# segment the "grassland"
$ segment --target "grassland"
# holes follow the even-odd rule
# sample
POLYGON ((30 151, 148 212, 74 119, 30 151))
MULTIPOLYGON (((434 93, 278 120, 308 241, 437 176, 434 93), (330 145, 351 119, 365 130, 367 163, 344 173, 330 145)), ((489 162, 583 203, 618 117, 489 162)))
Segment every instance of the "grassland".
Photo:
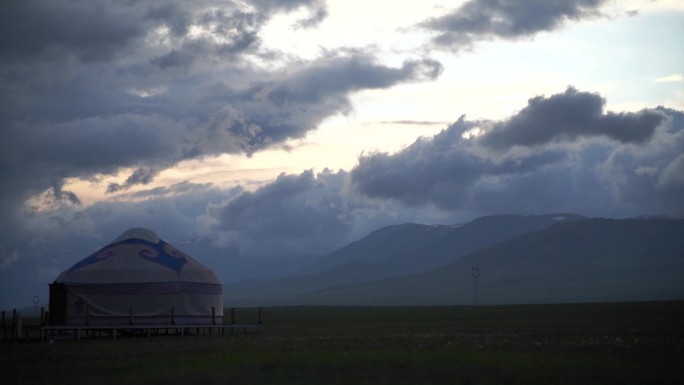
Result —
MULTIPOLYGON (((216 384, 509 384, 684 384, 684 302, 628 303, 461 307, 280 307, 264 309, 264 330, 262 334, 212 336, 101 339, 58 341, 54 343, 8 342, 0 344, 0 381, 6 384, 88 384, 186 384, 191 383, 216 384)), ((237 309, 238 322, 256 321, 255 309, 237 309)))

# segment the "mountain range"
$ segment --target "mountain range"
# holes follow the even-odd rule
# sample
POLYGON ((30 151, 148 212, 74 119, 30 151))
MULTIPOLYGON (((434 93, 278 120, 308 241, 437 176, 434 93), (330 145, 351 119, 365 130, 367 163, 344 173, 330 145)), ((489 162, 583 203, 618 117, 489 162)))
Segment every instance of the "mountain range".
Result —
POLYGON ((459 226, 404 224, 385 227, 318 259, 295 274, 267 281, 248 281, 224 285, 226 306, 309 305, 370 305, 493 304, 678 299, 684 298, 684 219, 642 218, 617 220, 586 217, 572 214, 549 214, 532 216, 510 215, 487 216, 459 226), (478 268, 479 278, 473 278, 473 267, 478 268))

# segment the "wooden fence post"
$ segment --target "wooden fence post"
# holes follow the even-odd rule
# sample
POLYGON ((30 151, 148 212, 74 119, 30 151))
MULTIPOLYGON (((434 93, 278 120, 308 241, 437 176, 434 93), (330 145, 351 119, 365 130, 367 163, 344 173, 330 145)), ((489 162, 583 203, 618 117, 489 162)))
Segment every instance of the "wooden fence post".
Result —
POLYGON ((22 321, 21 314, 17 313, 16 314, 16 324, 15 322, 16 329, 16 333, 17 339, 21 339, 22 337, 22 321))
POLYGON ((215 308, 216 307, 212 306, 212 324, 216 325, 216 315, 215 308))
POLYGON ((260 306, 258 309, 258 324, 261 325, 262 325, 262 309, 260 306))
POLYGON ((171 310, 171 324, 174 325, 175 325, 175 307, 172 307, 171 310))
POLYGON ((45 311, 44 307, 41 307, 40 320, 40 326, 44 326, 45 324, 45 311))
POLYGON ((11 335, 11 339, 14 340, 17 336, 16 337, 17 323, 17 313, 16 308, 13 308, 12 317, 12 323, 11 327, 12 327, 11 335))

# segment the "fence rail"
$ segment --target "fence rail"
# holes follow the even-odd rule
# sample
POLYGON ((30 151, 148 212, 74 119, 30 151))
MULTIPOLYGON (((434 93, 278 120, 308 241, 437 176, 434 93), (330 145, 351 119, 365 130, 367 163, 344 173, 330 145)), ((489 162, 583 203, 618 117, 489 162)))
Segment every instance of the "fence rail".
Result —
POLYGON ((236 308, 230 308, 230 323, 216 323, 216 310, 212 309, 212 323, 192 324, 194 323, 180 324, 176 323, 175 309, 171 309, 170 322, 135 324, 136 320, 131 311, 127 318, 129 322, 101 325, 92 325, 87 315, 85 324, 71 325, 49 325, 49 313, 42 308, 38 322, 34 317, 31 323, 24 321, 16 309, 12 310, 11 321, 5 311, 1 311, 0 328, 1 341, 30 340, 38 340, 42 341, 69 338, 76 339, 106 336, 114 338, 118 336, 140 336, 173 335, 214 335, 259 333, 263 332, 262 313, 262 308, 258 308, 258 317, 255 323, 236 323, 236 308))

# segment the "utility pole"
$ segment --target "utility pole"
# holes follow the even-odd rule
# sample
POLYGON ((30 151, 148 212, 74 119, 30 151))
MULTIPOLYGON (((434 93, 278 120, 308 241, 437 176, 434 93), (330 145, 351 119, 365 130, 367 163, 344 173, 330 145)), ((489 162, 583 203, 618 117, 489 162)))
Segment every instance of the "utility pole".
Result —
POLYGON ((475 306, 479 305, 478 280, 480 276, 480 272, 479 267, 472 267, 471 275, 473 279, 473 286, 472 301, 472 305, 475 306))

